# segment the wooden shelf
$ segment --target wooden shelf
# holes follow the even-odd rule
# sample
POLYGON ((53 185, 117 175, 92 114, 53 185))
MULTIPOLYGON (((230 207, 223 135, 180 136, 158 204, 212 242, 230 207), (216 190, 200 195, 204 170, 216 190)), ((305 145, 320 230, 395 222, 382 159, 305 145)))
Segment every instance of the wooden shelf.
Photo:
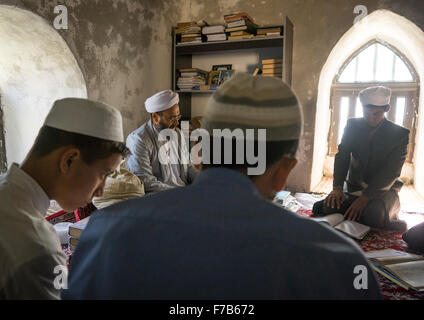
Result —
POLYGON ((212 93, 216 91, 217 90, 175 90, 175 92, 180 93, 212 93))
POLYGON ((262 56, 262 59, 277 58, 282 58, 283 62, 282 79, 291 86, 292 70, 293 40, 293 23, 286 17, 284 17, 283 26, 283 35, 266 38, 255 38, 239 40, 232 40, 196 43, 181 43, 177 44, 177 36, 173 27, 172 32, 172 90, 180 94, 180 111, 186 119, 191 118, 191 99, 193 95, 197 96, 215 93, 216 90, 179 90, 177 86, 178 76, 178 69, 191 68, 198 67, 193 64, 193 57, 210 54, 221 52, 226 52, 231 56, 232 51, 248 52, 249 50, 259 52, 275 52, 275 55, 269 56, 262 56))
POLYGON ((216 51, 236 50, 253 49, 261 48, 280 47, 282 46, 284 38, 282 35, 278 37, 253 39, 235 40, 231 40, 211 42, 205 42, 193 44, 185 44, 181 43, 176 46, 176 55, 195 54, 208 53, 216 51))

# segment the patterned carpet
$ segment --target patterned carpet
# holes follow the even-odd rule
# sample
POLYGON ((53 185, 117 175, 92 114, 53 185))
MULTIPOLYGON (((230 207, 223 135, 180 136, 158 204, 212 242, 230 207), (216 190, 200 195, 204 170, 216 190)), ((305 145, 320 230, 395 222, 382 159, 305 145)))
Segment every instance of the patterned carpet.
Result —
MULTIPOLYGON (((409 249, 402 238, 402 233, 396 232, 392 232, 372 231, 362 240, 357 242, 360 247, 365 251, 386 249, 387 248, 391 248, 396 250, 405 251, 413 253, 418 253, 409 249)), ((391 281, 383 276, 377 273, 382 294, 385 300, 424 300, 424 292, 418 292, 411 290, 406 290, 391 281)))
MULTIPOLYGON (((398 218, 406 221, 408 225, 408 229, 424 221, 424 199, 416 191, 413 185, 404 185, 399 194, 401 205, 401 211, 398 218)), ((377 250, 389 248, 407 252, 416 253, 408 248, 406 243, 402 240, 402 233, 396 232, 371 231, 362 241, 357 241, 358 244, 364 251, 377 250)), ((409 300, 424 299, 424 293, 420 293, 410 290, 405 290, 381 275, 377 274, 380 284, 383 298, 387 300, 409 300)), ((330 177, 323 177, 318 185, 312 191, 315 193, 320 193, 327 194, 331 192, 333 179, 330 177)))

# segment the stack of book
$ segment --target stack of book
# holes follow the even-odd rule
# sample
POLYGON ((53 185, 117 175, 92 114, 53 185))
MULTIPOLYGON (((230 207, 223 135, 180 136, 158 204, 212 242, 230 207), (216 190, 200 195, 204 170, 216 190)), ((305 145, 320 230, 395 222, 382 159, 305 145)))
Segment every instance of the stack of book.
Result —
POLYGON ((207 39, 207 42, 218 41, 223 41, 227 40, 227 35, 225 32, 225 27, 222 25, 217 25, 213 26, 206 26, 202 28, 202 34, 206 35, 207 39))
POLYGON ((197 68, 188 68, 184 69, 179 69, 180 75, 179 79, 178 77, 177 85, 180 90, 199 90, 201 86, 206 84, 208 77, 208 72, 205 71, 197 68))
POLYGON ((78 241, 83 231, 87 225, 90 217, 89 216, 69 226, 69 232, 68 230, 69 236, 69 248, 71 252, 74 252, 78 243, 78 241))
POLYGON ((282 60, 283 59, 280 58, 276 59, 266 59, 262 60, 262 75, 275 77, 282 78, 282 60))
POLYGON ((227 24, 225 31, 231 33, 227 40, 240 40, 253 38, 255 36, 257 27, 258 27, 254 22, 252 18, 245 12, 230 14, 224 16, 224 19, 227 24))
POLYGON ((283 26, 269 26, 267 27, 261 27, 257 29, 257 34, 256 38, 262 38, 277 37, 282 35, 283 26))
POLYGON ((202 41, 202 36, 201 32, 203 26, 207 26, 209 24, 203 20, 196 22, 182 22, 177 24, 177 28, 175 30, 175 34, 180 36, 178 37, 177 38, 177 44, 182 43, 201 43, 202 41))

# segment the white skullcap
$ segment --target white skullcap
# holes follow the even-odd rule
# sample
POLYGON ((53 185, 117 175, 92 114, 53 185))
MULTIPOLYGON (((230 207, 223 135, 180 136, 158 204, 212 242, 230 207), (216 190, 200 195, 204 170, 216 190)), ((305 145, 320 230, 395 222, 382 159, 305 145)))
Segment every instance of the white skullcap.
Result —
POLYGON ((303 117, 300 104, 295 94, 289 86, 282 81, 274 77, 253 76, 246 74, 239 73, 228 80, 217 90, 209 100, 202 123, 202 128, 206 129, 210 134, 213 134, 213 129, 223 129, 227 128, 231 130, 239 128, 243 130, 250 129, 262 128, 266 129, 266 137, 267 141, 273 141, 296 140, 302 135, 303 125, 303 117))
POLYGON ((369 105, 380 106, 385 106, 389 104, 390 102, 391 93, 391 89, 388 88, 383 86, 373 86, 360 91, 359 96, 361 102, 363 106, 369 105))
POLYGON ((145 105, 146 109, 148 113, 158 112, 166 110, 179 103, 179 95, 171 90, 166 90, 159 92, 147 99, 146 98, 145 105))
POLYGON ((124 142, 122 119, 121 113, 114 107, 103 103, 80 98, 65 98, 54 102, 52 107, 43 125, 66 131, 111 141, 124 142))

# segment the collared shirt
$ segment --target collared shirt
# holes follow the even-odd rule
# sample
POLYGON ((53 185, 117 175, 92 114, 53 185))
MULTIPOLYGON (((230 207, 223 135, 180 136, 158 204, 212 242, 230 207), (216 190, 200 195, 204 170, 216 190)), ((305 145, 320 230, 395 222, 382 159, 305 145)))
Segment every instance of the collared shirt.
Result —
MULTIPOLYGON (((181 168, 180 164, 181 162, 180 158, 178 154, 178 143, 172 139, 166 142, 162 143, 162 147, 158 150, 164 153, 158 158, 163 160, 162 165, 169 167, 169 175, 163 176, 163 183, 175 187, 181 186, 185 186, 186 184, 181 178, 181 168)), ((160 132, 155 126, 153 126, 156 139, 159 140, 159 136, 160 132)), ((158 140, 158 144, 160 145, 161 143, 158 140)))
POLYGON ((175 165, 171 165, 166 161, 164 162, 159 158, 162 150, 168 160, 171 155, 171 148, 166 145, 167 141, 159 141, 158 136, 158 131, 153 125, 151 120, 150 120, 128 135, 126 142, 127 147, 130 149, 131 153, 126 164, 127 168, 139 178, 144 183, 145 193, 152 193, 171 189, 177 186, 184 186, 193 182, 197 176, 199 172, 191 163, 187 146, 181 131, 177 127, 174 132, 179 135, 178 144, 173 146, 176 151, 172 154, 175 165), (181 146, 181 160, 178 155, 181 146))
POLYGON ((183 188, 176 188, 118 204, 93 213, 87 227, 81 237, 71 263, 68 290, 63 290, 64 298, 71 299, 284 299, 379 299, 380 295, 375 273, 357 245, 331 228, 289 212, 261 197, 255 184, 246 176, 236 171, 224 168, 211 168, 202 172, 191 185, 183 188), (355 271, 358 264, 366 268, 367 290, 355 289, 354 282, 358 276, 355 271))
POLYGON ((60 291, 54 287, 54 281, 58 275, 67 276, 61 273, 66 272, 66 258, 63 252, 56 232, 53 226, 44 218, 50 203, 48 196, 36 181, 14 163, 5 175, 0 178, 0 299, 60 299, 60 291), (60 265, 55 274, 53 269, 60 265))

